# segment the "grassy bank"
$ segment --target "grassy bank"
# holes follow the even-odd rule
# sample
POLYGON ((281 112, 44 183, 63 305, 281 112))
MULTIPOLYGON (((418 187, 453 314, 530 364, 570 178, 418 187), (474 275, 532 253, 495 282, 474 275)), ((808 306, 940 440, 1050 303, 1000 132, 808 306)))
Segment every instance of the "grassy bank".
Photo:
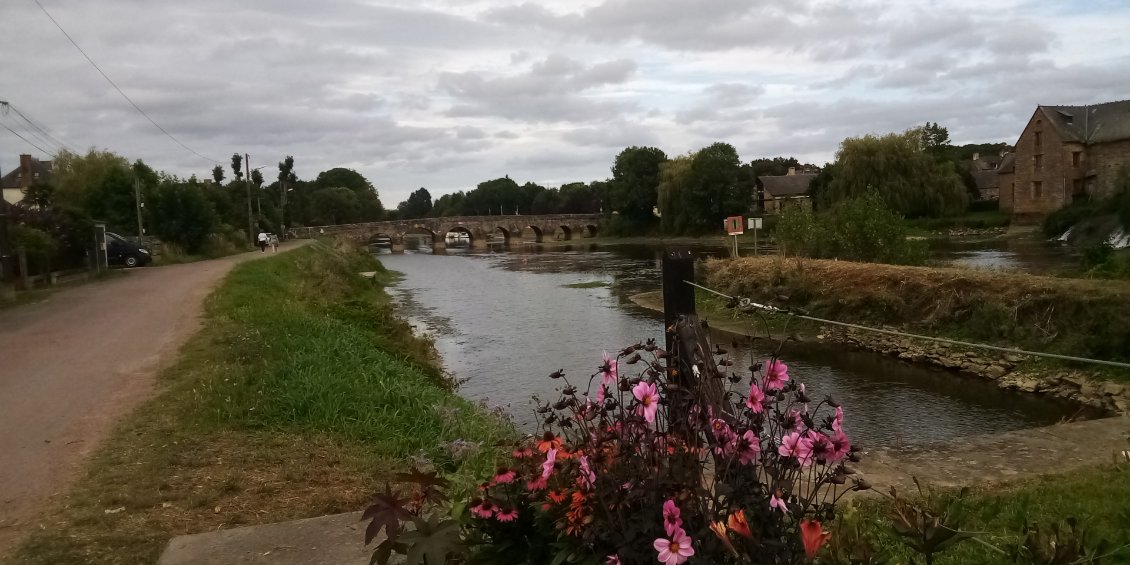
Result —
MULTIPOLYGON (((1010 551, 1016 547, 1026 525, 1038 524, 1044 528, 1062 522, 1069 517, 1077 518, 1087 533, 1088 546, 1093 547, 1103 538, 1116 547, 1130 543, 1130 468, 1124 465, 1120 467, 1110 466, 1072 473, 1068 475, 1043 477, 1038 479, 976 490, 957 507, 960 518, 953 526, 966 532, 981 532, 977 537, 999 548, 1010 551)), ((911 555, 893 533, 887 503, 866 503, 858 509, 859 516, 877 536, 879 546, 895 557, 894 563, 906 562, 911 555)), ((1013 563, 1012 559, 974 541, 963 541, 940 555, 935 563, 942 565, 975 563, 989 565, 1003 565, 1013 563)), ((1130 549, 1124 547, 1110 563, 1120 563, 1130 560, 1130 549)), ((907 497, 913 493, 899 493, 907 497)))
POLYGON ((396 318, 382 287, 391 277, 368 255, 316 245, 238 266, 208 301, 204 328, 184 347, 177 362, 161 375, 158 395, 132 415, 94 456, 80 481, 16 555, 19 563, 153 563, 171 536, 247 524, 264 523, 359 509, 391 471, 404 469, 412 456, 426 456, 442 469, 466 476, 492 467, 492 445, 513 433, 507 425, 455 395, 443 375, 429 363, 430 347, 412 336, 408 325, 396 318), (456 459, 445 446, 458 439, 484 443, 482 451, 464 460, 456 459), (374 280, 360 278, 357 272, 377 270, 374 280))
MULTIPOLYGON (((719 260, 706 262, 700 277, 713 288, 783 307, 803 309, 814 316, 850 322, 898 327, 933 335, 1099 359, 1130 361, 1130 286, 1116 282, 1070 279, 964 269, 912 267, 832 261, 770 258, 746 258, 735 261, 719 260)), ((1114 373, 1121 378, 1129 377, 1124 373, 1114 373)))

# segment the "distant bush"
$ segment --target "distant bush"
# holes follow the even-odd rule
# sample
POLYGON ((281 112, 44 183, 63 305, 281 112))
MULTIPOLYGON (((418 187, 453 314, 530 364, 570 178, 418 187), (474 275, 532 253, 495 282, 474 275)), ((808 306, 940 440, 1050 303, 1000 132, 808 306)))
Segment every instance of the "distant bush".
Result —
POLYGON ((904 264, 922 264, 927 256, 925 242, 907 239, 907 229, 905 220, 886 206, 882 198, 874 191, 858 197, 844 200, 836 204, 828 213, 816 214, 804 207, 786 207, 777 223, 776 236, 784 253, 815 258, 832 258, 856 261, 904 264))

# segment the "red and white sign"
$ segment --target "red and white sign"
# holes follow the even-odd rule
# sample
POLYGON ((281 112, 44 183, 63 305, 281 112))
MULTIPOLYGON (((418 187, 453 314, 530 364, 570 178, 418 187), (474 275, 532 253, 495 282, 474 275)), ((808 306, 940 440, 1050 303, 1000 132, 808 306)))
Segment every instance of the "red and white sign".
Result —
POLYGON ((744 222, 742 216, 732 216, 725 219, 725 225, 728 235, 735 236, 744 234, 744 222))

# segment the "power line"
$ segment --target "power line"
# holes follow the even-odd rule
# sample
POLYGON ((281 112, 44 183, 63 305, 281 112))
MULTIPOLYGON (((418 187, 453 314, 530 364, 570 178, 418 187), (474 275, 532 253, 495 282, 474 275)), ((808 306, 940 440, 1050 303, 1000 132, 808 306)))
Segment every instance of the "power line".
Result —
POLYGON ((36 144, 32 142, 2 122, 0 122, 0 126, 2 126, 10 132, 25 142, 34 147, 45 155, 50 156, 51 154, 40 147, 36 144))
POLYGON ((36 122, 32 120, 18 108, 6 101, 0 100, 0 105, 13 111, 25 122, 41 135, 38 136, 46 141, 46 143, 55 145, 68 150, 72 152, 77 153, 74 149, 64 142, 61 141, 43 127, 39 126, 36 122))
MULTIPOLYGON (((58 144, 47 139, 41 134, 27 124, 16 121, 13 118, 12 127, 19 127, 28 135, 41 145, 56 152, 60 147, 58 144)), ((10 107, 4 101, 0 101, 0 116, 9 116, 8 110, 10 107)))
POLYGON ((55 19, 38 0, 33 0, 41 10, 83 56, 120 95, 138 112, 163 133, 177 144, 189 152, 205 160, 222 165, 221 161, 204 156, 179 140, 159 124, 135 103, 102 69, 77 43, 71 36, 55 19))
POLYGON ((754 302, 747 298, 731 296, 689 281, 684 281, 686 284, 714 294, 732 301, 736 301, 740 308, 762 310, 767 312, 787 315, 824 324, 850 328, 877 333, 937 342, 966 347, 985 349, 1020 355, 1027 355, 1085 363, 1097 364, 1130 369, 1130 363, 1085 358, 1051 353, 1030 351, 961 341, 937 337, 872 327, 803 315, 789 310, 754 302))

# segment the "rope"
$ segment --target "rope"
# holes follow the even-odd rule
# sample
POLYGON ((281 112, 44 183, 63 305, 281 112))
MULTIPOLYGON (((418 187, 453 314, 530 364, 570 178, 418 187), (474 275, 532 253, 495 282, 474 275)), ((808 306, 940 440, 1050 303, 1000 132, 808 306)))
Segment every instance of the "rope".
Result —
POLYGON ((963 341, 866 326, 809 316, 772 306, 754 302, 747 298, 730 296, 719 291, 702 286, 690 281, 682 281, 689 285, 727 299, 733 301, 737 300, 740 308, 747 309, 757 309, 772 313, 788 315, 797 318, 825 324, 849 328, 876 333, 942 343, 967 347, 984 349, 1019 355, 1033 356, 1077 362, 1103 365, 1121 368, 1130 369, 1130 363, 1093 359, 1052 353, 1031 351, 963 341))

